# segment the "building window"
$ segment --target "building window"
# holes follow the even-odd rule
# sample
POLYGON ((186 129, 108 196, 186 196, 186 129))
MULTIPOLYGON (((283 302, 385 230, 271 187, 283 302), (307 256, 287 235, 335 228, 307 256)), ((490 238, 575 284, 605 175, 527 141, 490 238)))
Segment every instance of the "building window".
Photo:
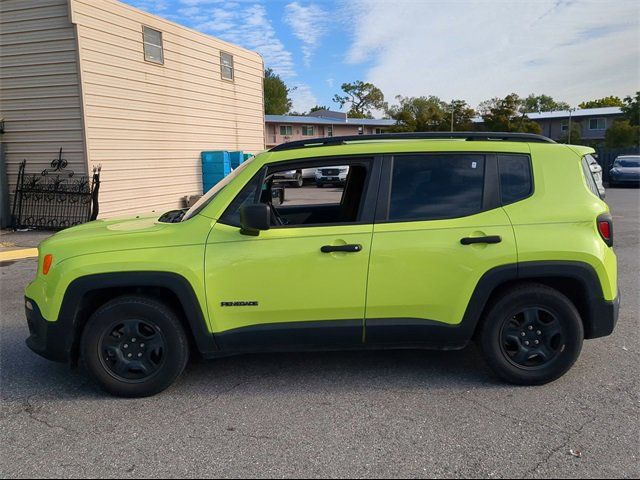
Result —
POLYGON ((230 80, 234 80, 234 64, 232 55, 224 52, 220 53, 221 74, 223 79, 230 80))
POLYGON ((163 47, 162 32, 143 26, 144 59, 147 61, 158 64, 164 64, 163 47))
POLYGON ((333 126, 331 125, 330 124, 327 128, 327 135, 328 137, 332 137, 333 135, 333 126))
POLYGON ((569 127, 569 122, 567 121, 562 121, 560 126, 561 132, 567 132, 569 127))
POLYGON ((358 135, 363 135, 364 133, 364 128, 363 126, 359 126, 358 129, 358 135))
POLYGON ((313 136, 314 134, 314 126, 302 126, 302 135, 305 136, 313 136))
POLYGON ((381 128, 375 128, 374 131, 375 134, 381 134, 383 133, 383 129, 381 128))
POLYGON ((605 130, 606 128, 606 120, 603 118, 594 118, 589 120, 589 130, 605 130))
POLYGON ((281 125, 280 128, 280 135, 283 136, 290 136, 294 133, 293 132, 292 126, 288 125, 289 126, 281 125))

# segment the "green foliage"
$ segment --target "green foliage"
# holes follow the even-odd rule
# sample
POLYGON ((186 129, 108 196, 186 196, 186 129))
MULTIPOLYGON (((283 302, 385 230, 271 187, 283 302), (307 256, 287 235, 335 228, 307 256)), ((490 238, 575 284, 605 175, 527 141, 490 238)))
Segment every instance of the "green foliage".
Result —
POLYGON ((624 104, 620 98, 616 96, 609 96, 604 98, 588 101, 583 102, 578 105, 581 109, 595 108, 610 107, 622 107, 624 104))
POLYGON ((388 115, 396 121, 396 125, 389 130, 399 132, 416 132, 441 131, 447 119, 446 108, 446 103, 434 96, 424 97, 406 97, 396 96, 399 105, 390 106, 387 110, 388 115))
POLYGON ((270 69, 265 69, 264 86, 264 100, 265 114, 272 115, 283 115, 289 112, 293 104, 288 96, 293 89, 288 88, 282 79, 270 69))
POLYGON ((627 96, 624 100, 624 104, 621 108, 626 118, 632 126, 638 126, 640 123, 640 91, 636 91, 635 97, 627 96))
POLYGON ((640 126, 631 124, 628 120, 616 120, 607 130, 605 134, 605 146, 611 148, 622 148, 635 146, 639 146, 640 142, 640 126))
POLYGON ((524 102, 517 94, 513 93, 503 98, 495 98, 482 102, 479 107, 484 123, 484 129, 496 132, 504 132, 541 133, 541 127, 535 122, 529 120, 525 113, 521 113, 524 107, 524 102))
MULTIPOLYGON (((454 100, 447 105, 448 116, 451 117, 451 113, 453 113, 453 131, 472 131, 475 127, 473 120, 477 114, 475 110, 468 105, 465 100, 454 100)), ((449 117, 449 130, 451 130, 450 119, 449 117)))
POLYGON ((391 127, 389 131, 401 132, 451 131, 451 127, 452 113, 453 115, 453 128, 457 131, 473 130, 473 119, 476 113, 465 101, 455 100, 448 104, 435 96, 421 97, 408 97, 396 96, 399 104, 387 108, 387 114, 397 122, 395 126, 391 127))
POLYGON ((570 136, 568 132, 559 139, 559 142, 569 144, 576 145, 580 145, 584 144, 582 137, 582 129, 580 123, 576 122, 572 122, 570 130, 571 134, 570 136))
POLYGON ((341 108, 348 104, 349 107, 348 116, 356 118, 372 118, 371 109, 385 109, 384 95, 381 90, 372 84, 360 81, 351 83, 344 83, 340 86, 345 95, 334 95, 333 100, 335 103, 339 104, 341 108))
POLYGON ((555 101, 552 97, 544 94, 540 95, 531 94, 524 100, 523 111, 527 113, 538 112, 544 112, 564 110, 568 110, 570 106, 567 102, 555 101))
POLYGON ((329 107, 325 106, 316 105, 310 109, 309 112, 310 113, 321 110, 329 110, 329 107))

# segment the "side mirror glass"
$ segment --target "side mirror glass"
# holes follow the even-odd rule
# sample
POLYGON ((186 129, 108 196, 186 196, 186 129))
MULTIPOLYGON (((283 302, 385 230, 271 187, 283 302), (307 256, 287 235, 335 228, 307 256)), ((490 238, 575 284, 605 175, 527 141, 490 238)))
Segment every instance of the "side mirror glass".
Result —
POLYGON ((253 204, 251 205, 243 206, 240 210, 240 217, 241 229, 240 233, 244 235, 257 236, 259 235, 260 231, 269 230, 271 225, 271 210, 269 205, 265 204, 253 204))
POLYGON ((285 189, 282 187, 273 187, 271 191, 272 203, 274 205, 281 205, 284 203, 285 199, 285 189))

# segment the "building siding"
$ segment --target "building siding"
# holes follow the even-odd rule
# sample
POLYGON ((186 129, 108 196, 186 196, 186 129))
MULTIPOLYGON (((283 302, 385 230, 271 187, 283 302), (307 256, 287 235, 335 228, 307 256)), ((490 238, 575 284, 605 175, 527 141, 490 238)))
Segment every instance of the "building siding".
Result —
POLYGON ((263 66, 261 57, 255 53, 202 34, 112 0, 70 0, 73 23, 77 25, 89 166, 102 165, 101 217, 153 210, 162 211, 180 207, 182 197, 202 193, 200 153, 205 150, 239 150, 255 153, 265 148, 262 86, 263 66), (143 24, 163 33, 164 66, 144 61, 142 34, 143 24), (220 49, 234 56, 235 78, 233 82, 222 80, 220 70, 220 49))
POLYGON ((0 5, 0 116, 5 122, 5 132, 1 137, 6 149, 7 170, 10 192, 14 190, 19 164, 26 158, 29 172, 38 172, 49 166, 61 147, 69 168, 82 175, 87 173, 84 143, 75 32, 70 20, 67 0, 1 0, 0 5))

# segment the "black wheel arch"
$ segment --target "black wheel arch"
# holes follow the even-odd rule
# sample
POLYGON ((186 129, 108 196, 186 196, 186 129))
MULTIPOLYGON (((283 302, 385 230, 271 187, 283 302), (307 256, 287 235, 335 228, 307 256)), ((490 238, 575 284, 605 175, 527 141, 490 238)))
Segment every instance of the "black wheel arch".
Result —
POLYGON ((473 335, 493 300, 515 285, 525 282, 536 282, 553 288, 564 294, 574 303, 580 314, 584 325, 585 340, 610 335, 616 323, 619 298, 614 301, 605 300, 601 284, 594 268, 587 263, 576 261, 544 261, 542 262, 524 262, 497 267, 486 272, 479 281, 464 314, 462 325, 467 325, 465 331, 473 335))
POLYGON ((112 299, 123 295, 138 294, 153 298, 172 307, 181 318, 187 334, 195 349, 203 356, 207 356, 218 350, 214 337, 208 330, 206 320, 195 293, 189 281, 181 275, 171 272, 150 272, 119 272, 89 275, 77 278, 70 284, 65 293, 57 322, 65 333, 64 356, 73 364, 77 363, 79 355, 79 344, 83 329, 92 313, 102 305, 112 299))

